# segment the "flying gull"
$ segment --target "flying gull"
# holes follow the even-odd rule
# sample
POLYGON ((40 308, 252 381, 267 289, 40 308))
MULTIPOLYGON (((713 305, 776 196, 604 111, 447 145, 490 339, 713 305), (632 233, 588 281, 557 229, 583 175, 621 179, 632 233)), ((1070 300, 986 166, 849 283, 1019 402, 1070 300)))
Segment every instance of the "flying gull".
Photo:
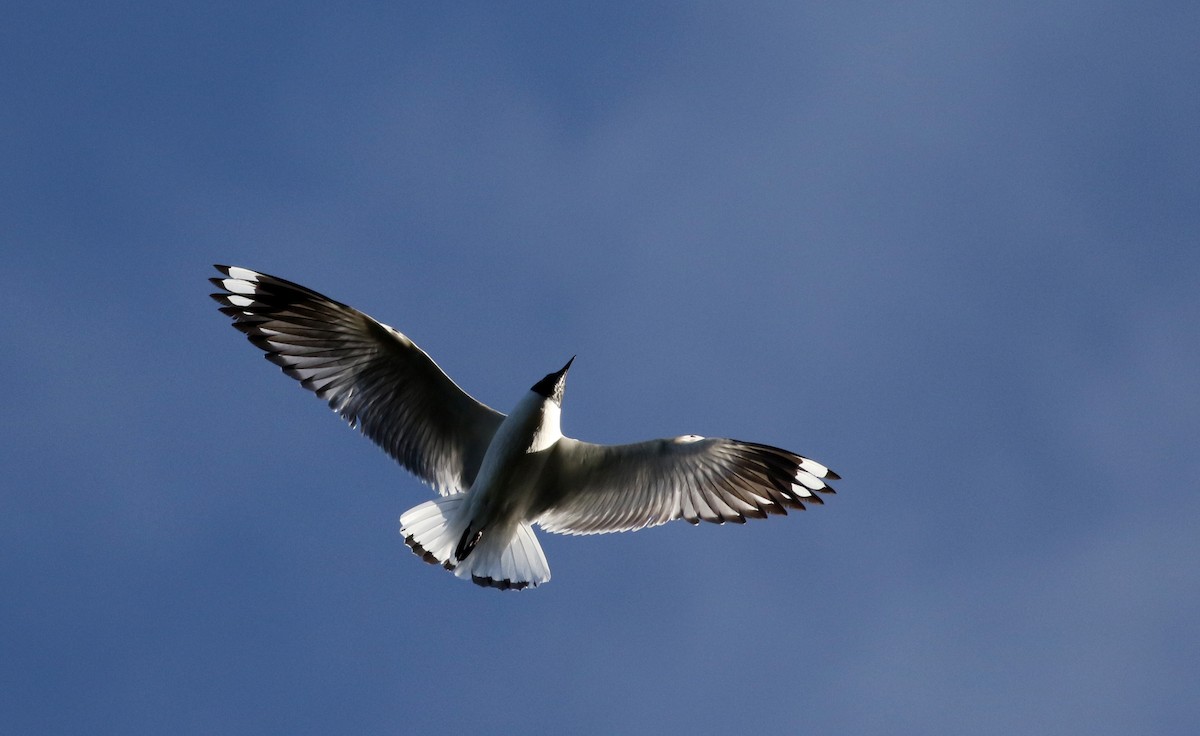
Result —
POLYGON ((531 588, 550 580, 549 567, 532 525, 553 533, 586 534, 639 530, 677 520, 739 523, 823 502, 818 494, 835 493, 826 482, 840 477, 821 463, 773 446, 730 439, 686 435, 623 445, 598 445, 565 437, 559 428, 566 375, 573 360, 535 383, 507 416, 475 400, 455 384, 430 357, 402 333, 350 307, 297 284, 245 268, 216 265, 222 277, 209 280, 222 291, 212 296, 241 332, 273 361, 440 495, 409 510, 399 519, 406 544, 419 556, 479 585, 505 589, 531 588))

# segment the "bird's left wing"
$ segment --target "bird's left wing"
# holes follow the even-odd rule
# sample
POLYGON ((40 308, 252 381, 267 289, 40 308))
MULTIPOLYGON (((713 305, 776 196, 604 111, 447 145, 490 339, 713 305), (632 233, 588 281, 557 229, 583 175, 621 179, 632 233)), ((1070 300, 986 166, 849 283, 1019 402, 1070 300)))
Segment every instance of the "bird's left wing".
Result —
POLYGON ((772 514, 786 514, 788 508, 805 509, 805 503, 823 504, 818 493, 835 493, 824 481, 840 476, 813 460, 771 446, 734 440, 688 436, 615 446, 593 444, 562 438, 547 461, 545 480, 546 495, 539 501, 537 523, 549 532, 587 534, 637 530, 682 518, 696 525, 699 521, 744 523, 747 518, 763 518, 772 514))
POLYGON ((240 267, 216 266, 222 277, 209 280, 224 292, 212 295, 240 331, 274 363, 320 397, 353 426, 357 426, 402 465, 443 494, 466 490, 471 486, 487 448, 504 415, 475 400, 455 384, 428 355, 403 334, 350 307, 297 284, 240 267))

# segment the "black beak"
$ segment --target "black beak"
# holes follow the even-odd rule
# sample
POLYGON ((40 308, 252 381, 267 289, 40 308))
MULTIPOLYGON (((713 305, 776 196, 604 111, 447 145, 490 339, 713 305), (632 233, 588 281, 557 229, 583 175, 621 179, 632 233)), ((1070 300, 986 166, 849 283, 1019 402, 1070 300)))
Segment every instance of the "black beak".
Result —
POLYGON ((533 386, 531 390, 536 393, 546 398, 550 398, 561 406, 562 397, 565 385, 565 377, 576 356, 573 356, 566 364, 563 368, 556 372, 547 375, 533 386))

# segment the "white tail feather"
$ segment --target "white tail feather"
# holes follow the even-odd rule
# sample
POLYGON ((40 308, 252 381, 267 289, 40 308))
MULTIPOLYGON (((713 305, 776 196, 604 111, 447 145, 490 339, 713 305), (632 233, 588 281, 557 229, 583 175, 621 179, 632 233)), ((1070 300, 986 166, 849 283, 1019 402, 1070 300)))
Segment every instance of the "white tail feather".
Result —
POLYGON ((477 584, 504 589, 522 589, 539 585, 550 580, 549 568, 544 554, 531 526, 527 523, 520 523, 507 534, 500 530, 485 529, 480 541, 467 557, 454 567, 454 574, 458 577, 471 580, 477 584))
POLYGON ((549 580, 550 574, 545 556, 531 526, 527 523, 519 523, 514 528, 485 528, 479 541, 461 562, 455 559, 455 551, 470 521, 463 513, 465 494, 455 494, 422 503, 401 515, 401 532, 407 545, 425 561, 441 565, 462 579, 469 579, 479 585, 507 589, 522 589, 536 586, 549 580))
POLYGON ((421 558, 433 564, 440 564, 448 569, 453 569, 455 565, 453 555, 455 548, 465 529, 467 520, 459 513, 465 494, 455 494, 420 504, 406 512, 400 518, 401 530, 405 543, 421 558))

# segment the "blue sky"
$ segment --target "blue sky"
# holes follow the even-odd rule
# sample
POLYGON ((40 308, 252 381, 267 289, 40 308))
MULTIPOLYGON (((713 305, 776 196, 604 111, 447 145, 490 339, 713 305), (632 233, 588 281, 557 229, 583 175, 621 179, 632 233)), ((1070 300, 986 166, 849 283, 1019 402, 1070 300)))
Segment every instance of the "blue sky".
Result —
POLYGON ((311 3, 27 4, 9 8, 0 36, 0 232, 4 255, 0 517, 0 731, 7 733, 524 733, 1191 734, 1200 718, 1200 533, 1200 248, 1200 12, 1195 3, 932 3, 358 4, 337 10, 311 3), (804 452, 841 472, 840 494, 812 512, 729 528, 680 524, 633 534, 580 538, 540 535, 555 578, 537 591, 507 594, 468 585, 414 558, 397 534, 399 515, 431 493, 248 346, 208 298, 212 262, 239 264, 292 279, 356 306, 407 333, 473 395, 503 412, 536 380, 577 353, 564 404, 566 434, 602 443, 693 433, 753 439, 804 452))

